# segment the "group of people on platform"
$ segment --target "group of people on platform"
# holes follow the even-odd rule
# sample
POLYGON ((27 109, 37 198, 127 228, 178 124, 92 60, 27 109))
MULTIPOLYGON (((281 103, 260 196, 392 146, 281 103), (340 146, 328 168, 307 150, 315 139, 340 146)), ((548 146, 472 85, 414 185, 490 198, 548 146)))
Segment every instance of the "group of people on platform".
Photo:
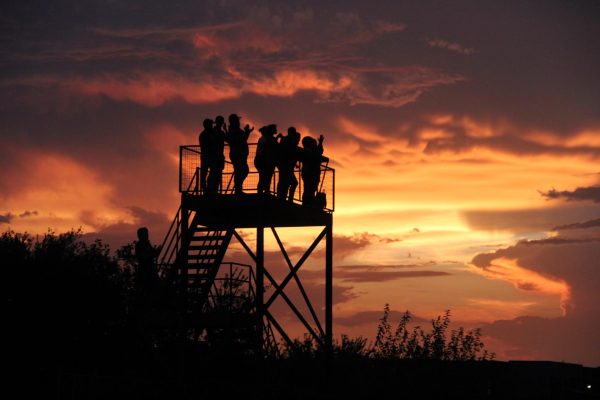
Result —
MULTIPOLYGON (((288 128, 286 137, 278 132, 276 124, 269 124, 258 129, 261 135, 258 141, 254 163, 259 175, 257 193, 270 193, 270 188, 276 167, 279 173, 279 179, 277 185, 277 196, 282 199, 293 202, 298 181, 295 175, 296 164, 301 163, 301 176, 303 183, 302 203, 308 205, 315 203, 320 179, 320 166, 323 161, 328 161, 327 157, 323 156, 323 134, 317 140, 309 136, 302 138, 300 133, 293 127, 288 128), (301 141, 303 147, 298 147, 301 141)), ((230 147, 229 157, 233 167, 234 193, 243 193, 243 184, 249 173, 248 160, 249 152, 248 139, 250 134, 255 129, 247 124, 242 128, 239 115, 231 114, 228 119, 228 127, 223 116, 217 116, 215 120, 207 119, 203 120, 203 129, 199 136, 201 153, 200 174, 199 179, 202 192, 209 194, 218 193, 225 164, 224 148, 226 142, 230 147)))

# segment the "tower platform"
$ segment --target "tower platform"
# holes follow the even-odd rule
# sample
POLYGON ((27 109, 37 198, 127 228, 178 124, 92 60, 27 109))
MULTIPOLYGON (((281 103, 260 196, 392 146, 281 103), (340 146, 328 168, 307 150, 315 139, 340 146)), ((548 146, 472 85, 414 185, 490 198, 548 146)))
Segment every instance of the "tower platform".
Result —
POLYGON ((325 226, 332 222, 332 213, 316 206, 307 206, 282 200, 273 195, 250 193, 245 194, 209 195, 199 195, 191 193, 182 193, 182 204, 183 208, 197 212, 197 223, 216 230, 225 230, 233 228, 280 227, 325 226))

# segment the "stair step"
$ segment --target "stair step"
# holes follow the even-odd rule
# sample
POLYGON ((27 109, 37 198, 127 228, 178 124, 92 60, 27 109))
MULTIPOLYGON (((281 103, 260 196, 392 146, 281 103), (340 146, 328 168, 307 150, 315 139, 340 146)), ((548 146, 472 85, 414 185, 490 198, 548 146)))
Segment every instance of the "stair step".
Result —
POLYGON ((213 235, 209 236, 193 236, 191 239, 192 242, 197 242, 216 241, 221 241, 226 239, 226 236, 220 235, 213 235))
POLYGON ((189 247, 188 245, 188 250, 219 250, 223 247, 220 245, 190 245, 189 247))
POLYGON ((219 265, 212 260, 189 260, 187 264, 181 267, 187 270, 193 269, 210 270, 211 270, 219 266, 219 265))
POLYGON ((217 254, 189 254, 188 256, 188 260, 214 260, 217 258, 217 254))
POLYGON ((209 275, 209 271, 207 269, 191 268, 188 270, 187 276, 190 277, 205 277, 209 275), (198 269, 201 271, 195 272, 191 272, 190 269, 198 269))
POLYGON ((188 279, 188 288, 194 288, 196 284, 201 285, 205 285, 208 279, 206 276, 205 278, 201 279, 188 279))

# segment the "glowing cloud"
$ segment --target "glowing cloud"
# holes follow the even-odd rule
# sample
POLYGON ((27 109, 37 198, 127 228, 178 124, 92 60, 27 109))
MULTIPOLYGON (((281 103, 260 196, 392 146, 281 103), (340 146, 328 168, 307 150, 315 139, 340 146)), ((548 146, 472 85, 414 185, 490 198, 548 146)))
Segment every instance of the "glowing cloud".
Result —
POLYGON ((519 265, 517 260, 501 257, 492 260, 489 265, 483 268, 473 267, 473 271, 491 279, 498 279, 506 281, 512 284, 518 289, 528 291, 534 291, 543 294, 557 296, 560 298, 563 315, 566 315, 571 292, 570 286, 563 280, 543 275, 519 265))

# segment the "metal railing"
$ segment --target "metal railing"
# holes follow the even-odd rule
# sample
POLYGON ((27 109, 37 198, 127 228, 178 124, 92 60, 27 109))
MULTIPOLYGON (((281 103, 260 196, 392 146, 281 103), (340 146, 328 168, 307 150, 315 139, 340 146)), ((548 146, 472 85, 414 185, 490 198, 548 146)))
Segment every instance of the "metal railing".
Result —
POLYGON ((231 262, 224 262, 220 264, 220 274, 214 279, 208 296, 208 300, 205 304, 206 310, 225 310, 232 313, 249 313, 255 308, 254 297, 254 285, 255 279, 253 270, 250 265, 231 262))
MULTIPOLYGON (((199 145, 185 145, 180 147, 179 191, 183 193, 203 194, 200 183, 201 153, 199 145)), ((320 166, 320 181, 317 192, 325 195, 326 203, 324 210, 328 212, 333 212, 335 208, 335 170, 325 163, 320 166)), ((249 193, 257 193, 257 189, 259 174, 253 163, 256 152, 257 143, 253 143, 249 145, 249 154, 248 159, 249 173, 243 184, 243 191, 249 193)), ((234 171, 233 164, 228 160, 229 150, 229 146, 225 143, 225 154, 226 158, 218 193, 225 195, 233 193, 233 177, 234 171)), ((300 163, 298 163, 294 171, 298 184, 294 197, 294 203, 302 204, 302 197, 304 189, 303 179, 302 181, 300 163)), ((279 171, 276 169, 270 185, 270 193, 277 196, 277 186, 279 179, 279 171)))
MULTIPOLYGON (((182 244, 182 227, 181 223, 183 218, 181 205, 177 211, 171 224, 160 247, 160 253, 157 258, 157 270, 160 277, 167 278, 174 278, 174 276, 167 277, 169 270, 175 262, 177 256, 182 244)), ((195 175, 193 175, 186 190, 187 191, 191 190, 192 185, 198 180, 198 171, 196 171, 195 175)), ((188 211, 188 221, 191 221, 190 215, 192 211, 188 211)))

